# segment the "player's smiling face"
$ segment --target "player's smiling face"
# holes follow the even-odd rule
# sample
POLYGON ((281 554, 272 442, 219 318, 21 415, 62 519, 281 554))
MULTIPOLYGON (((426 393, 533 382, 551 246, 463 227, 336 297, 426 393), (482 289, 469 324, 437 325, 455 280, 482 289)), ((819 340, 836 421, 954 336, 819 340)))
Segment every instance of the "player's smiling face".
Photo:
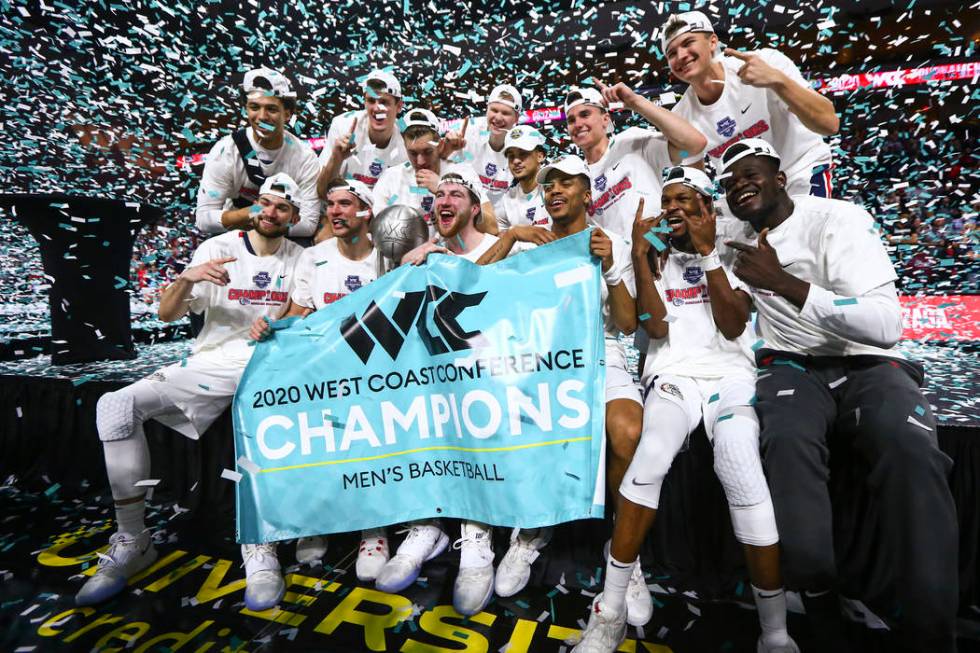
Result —
POLYGON ((289 201, 279 196, 268 193, 260 196, 258 202, 261 209, 255 221, 255 230, 260 234, 268 238, 275 238, 286 234, 290 225, 298 220, 298 209, 289 201))
POLYGON ((671 40, 667 49, 667 62, 672 73, 682 81, 687 82, 705 73, 711 65, 713 51, 717 46, 717 35, 701 32, 687 32, 671 40))
POLYGON ((518 120, 518 114, 513 108, 501 102, 492 102, 488 105, 488 109, 486 118, 488 127, 492 134, 497 135, 505 134, 517 124, 518 120))
POLYGON ((370 88, 365 88, 364 101, 364 107, 367 114, 369 125, 369 131, 377 133, 388 133, 393 129, 403 105, 402 100, 387 93, 379 93, 370 88))
POLYGON ((700 216, 703 205, 701 199, 701 195, 694 190, 682 184, 674 183, 664 187, 662 192, 661 203, 663 214, 671 230, 670 238, 681 243, 686 242, 688 236, 685 218, 695 218, 700 216))
POLYGON ((438 188, 435 197, 434 208, 437 232, 444 238, 450 238, 454 236, 474 218, 480 207, 475 203, 468 189, 461 184, 449 183, 441 183, 438 188))
POLYGON ((567 121, 567 129, 573 143, 580 148, 584 149, 593 147, 606 137, 606 129, 610 119, 607 112, 591 104, 581 104, 572 108, 566 117, 567 121))
POLYGON ((785 175, 779 170, 773 158, 750 155, 736 161, 728 169, 729 176, 723 180, 722 185, 725 190, 727 203, 733 214, 741 220, 748 221, 758 229, 765 225, 766 217, 777 203, 780 193, 784 193, 785 175))
POLYGON ((574 219, 587 207, 591 200, 591 193, 590 184, 580 175, 570 175, 559 170, 551 170, 548 174, 542 188, 546 210, 554 222, 560 222, 574 219))
POLYGON ((516 147, 510 147, 505 152, 509 169, 516 180, 521 181, 527 178, 531 178, 536 177, 541 163, 544 157, 543 153, 536 149, 531 151, 526 151, 516 147))
POLYGON ((284 108, 282 100, 276 97, 266 95, 261 91, 252 93, 248 96, 245 107, 246 116, 256 138, 260 143, 282 135, 286 124, 293 113, 284 108))
POLYGON ((363 207, 360 200, 347 190, 337 189, 329 191, 327 198, 327 217, 331 224, 334 235, 340 238, 344 238, 365 236, 367 231, 368 215, 359 216, 358 213, 367 213, 367 207, 363 207))

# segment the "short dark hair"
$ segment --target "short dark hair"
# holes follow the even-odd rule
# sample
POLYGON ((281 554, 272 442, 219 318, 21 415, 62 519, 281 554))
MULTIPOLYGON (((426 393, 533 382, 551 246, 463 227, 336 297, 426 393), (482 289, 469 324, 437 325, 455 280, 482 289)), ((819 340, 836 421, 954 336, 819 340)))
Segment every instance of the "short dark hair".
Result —
POLYGON ((427 125, 412 125, 403 132, 403 138, 410 140, 415 140, 423 137, 428 134, 433 136, 437 142, 440 138, 440 134, 427 125))

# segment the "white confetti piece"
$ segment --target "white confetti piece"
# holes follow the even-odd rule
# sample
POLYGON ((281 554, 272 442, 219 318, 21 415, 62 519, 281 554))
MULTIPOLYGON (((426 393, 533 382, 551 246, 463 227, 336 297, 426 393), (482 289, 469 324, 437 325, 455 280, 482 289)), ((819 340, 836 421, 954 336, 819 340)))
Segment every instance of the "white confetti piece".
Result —
POLYGON ((227 469, 223 469, 221 473, 221 478, 223 479, 230 480, 236 483, 240 482, 244 476, 239 472, 227 469))
POLYGON ((238 457, 237 464, 243 469, 244 469, 253 475, 258 474, 261 470, 260 466, 244 456, 238 457))
POLYGON ((782 390, 777 391, 777 397, 790 396, 794 395, 795 391, 795 389, 786 389, 782 390))
POLYGON ((133 485, 136 487, 154 487, 160 483, 160 479, 146 479, 138 481, 133 485))
POLYGON ((844 376, 834 381, 829 383, 828 386, 830 389, 834 389, 838 387, 842 384, 847 381, 847 376, 844 376))
POLYGON ((923 429, 931 432, 932 428, 920 422, 911 415, 907 418, 907 422, 919 427, 923 429))

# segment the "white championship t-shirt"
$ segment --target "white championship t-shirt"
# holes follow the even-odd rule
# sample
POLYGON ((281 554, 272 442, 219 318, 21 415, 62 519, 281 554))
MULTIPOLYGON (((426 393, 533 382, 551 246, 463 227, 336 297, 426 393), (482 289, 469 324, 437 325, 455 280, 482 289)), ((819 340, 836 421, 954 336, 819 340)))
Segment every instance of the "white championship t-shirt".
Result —
MULTIPOLYGON (((600 284, 600 296, 605 334, 606 354, 606 366, 627 369, 625 350, 617 338, 622 333, 616 326, 612 318, 609 302, 609 287, 603 278, 600 284)), ((617 270, 630 295, 635 298, 636 294, 635 280, 630 247, 624 239, 614 232, 604 231, 612 242, 613 264, 613 269, 617 270)))
POLYGON ((353 260, 346 257, 340 252, 338 238, 331 238, 303 251, 296 268, 294 287, 292 294, 292 301, 301 306, 317 310, 340 299, 375 280, 378 275, 378 250, 373 248, 365 258, 360 260, 353 260))
POLYGON ((231 281, 223 287, 204 280, 193 285, 189 300, 189 307, 192 312, 205 314, 204 326, 194 342, 193 349, 194 354, 214 352, 229 360, 247 362, 254 349, 248 346, 248 333, 256 317, 278 318, 293 289, 296 265, 304 249, 285 238, 276 253, 268 256, 258 256, 251 251, 246 232, 235 230, 207 239, 197 248, 188 266, 197 266, 217 258, 236 257, 235 261, 224 264, 231 281))
POLYGON ((500 230, 506 230, 514 226, 522 226, 529 225, 550 228, 552 221, 545 208, 543 195, 539 186, 529 193, 525 193, 519 184, 515 183, 504 195, 501 203, 503 209, 496 212, 497 221, 500 230))
MULTIPOLYGON (((870 214, 861 207, 847 202, 804 195, 792 196, 794 211, 781 225, 769 231, 767 239, 776 252, 783 268, 796 277, 847 298, 858 297, 873 289, 897 280, 897 276, 870 214)), ((752 288, 753 299, 758 312, 758 330, 764 348, 820 356, 878 355, 902 358, 902 354, 892 349, 885 349, 844 339, 827 330, 800 317, 801 310, 784 298, 769 291, 752 288)))
MULTIPOLYGON (((755 371, 750 348, 756 339, 750 321, 746 325, 743 334, 734 340, 727 339, 717 327, 713 318, 706 274, 701 266, 701 256, 673 249, 669 256, 660 279, 654 283, 668 311, 668 333, 665 338, 648 340, 646 365, 642 373, 644 379, 657 374, 673 374, 702 378, 718 378, 734 374, 755 371)), ((730 266, 722 264, 731 288, 749 292, 748 288, 733 273, 730 266)))
MULTIPOLYGON (((254 202, 258 200, 258 188, 247 176, 244 162, 230 134, 217 141, 207 156, 197 197, 196 218, 199 229, 211 233, 221 233, 227 230, 221 223, 221 213, 234 207, 231 200, 242 197, 254 202)), ((290 236, 312 236, 319 222, 320 204, 316 190, 316 183, 320 167, 315 154, 307 143, 288 132, 284 133, 283 144, 279 149, 270 151, 260 147, 254 137, 251 127, 247 127, 246 134, 266 178, 281 172, 288 174, 299 186, 300 221, 290 228, 290 236)))
POLYGON ((372 143, 368 135, 369 121, 365 110, 348 112, 334 117, 330 125, 324 146, 319 155, 319 166, 324 167, 329 160, 336 141, 348 135, 355 117, 357 121, 354 133, 354 151, 343 161, 337 175, 345 179, 353 178, 366 184, 369 188, 373 188, 385 170, 409 161, 403 139, 396 129, 385 147, 381 148, 372 143))
MULTIPOLYGON (((429 227, 429 237, 435 236, 434 203, 435 196, 426 188, 416 185, 416 172, 409 161, 401 165, 391 168, 384 172, 372 191, 373 207, 373 214, 377 215, 388 206, 399 205, 411 206, 420 210, 426 223, 429 227)), ((441 175, 464 169, 462 165, 442 161, 439 174, 441 175)), ((486 198, 482 197, 480 202, 485 202, 486 198)))
MULTIPOLYGON (((761 138, 772 144, 781 158, 781 168, 791 183, 797 181, 801 188, 809 189, 813 167, 831 164, 831 149, 821 136, 805 127, 798 117, 790 111, 787 104, 773 90, 748 85, 739 78, 737 72, 745 63, 733 57, 725 56, 721 59, 725 74, 722 96, 711 105, 702 105, 692 87, 688 88, 672 111, 685 118, 708 139, 707 155, 716 173, 721 170, 720 159, 727 147, 746 138, 761 138)), ((809 88, 808 84, 796 66, 788 57, 773 49, 763 49, 749 53, 756 55, 800 85, 809 88)))
POLYGON ((513 177, 509 169, 507 160, 502 147, 500 151, 493 150, 489 143, 490 132, 486 126, 486 118, 480 118, 468 127, 465 136, 466 146, 462 151, 454 153, 449 159, 456 163, 463 163, 471 166, 476 173, 482 185, 487 199, 492 203, 495 214, 499 217, 503 209, 502 199, 513 182, 513 177))
POLYGON ((657 216, 660 211, 663 169, 671 166, 667 140, 658 132, 650 129, 631 127, 611 137, 608 148, 598 162, 587 165, 592 183, 592 203, 589 209, 590 220, 607 232, 611 231, 630 241, 636 211, 640 197, 645 199, 644 216, 657 216))

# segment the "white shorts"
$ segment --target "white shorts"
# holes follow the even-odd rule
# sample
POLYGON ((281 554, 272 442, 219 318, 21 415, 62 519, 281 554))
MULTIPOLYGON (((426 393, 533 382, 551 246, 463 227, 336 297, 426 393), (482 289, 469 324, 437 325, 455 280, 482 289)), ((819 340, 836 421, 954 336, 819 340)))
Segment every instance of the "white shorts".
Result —
POLYGON ((631 399, 642 406, 643 402, 639 385, 635 382, 632 374, 628 371, 625 353, 620 342, 606 338, 606 356, 605 360, 606 370, 606 390, 605 403, 618 399, 631 399))
POLYGON ((752 406, 755 395, 755 379, 753 375, 746 373, 711 379, 682 376, 673 374, 655 375, 643 397, 648 397, 653 391, 662 398, 670 401, 681 407, 688 417, 688 433, 692 432, 703 418, 706 432, 709 440, 713 440, 713 428, 718 419, 730 414, 734 408, 742 406, 752 406))
POLYGON ((232 402, 246 365, 241 361, 231 362, 217 355, 199 354, 190 356, 182 361, 161 369, 146 377, 156 391, 172 403, 178 409, 153 417, 158 421, 193 439, 198 439, 232 402))

